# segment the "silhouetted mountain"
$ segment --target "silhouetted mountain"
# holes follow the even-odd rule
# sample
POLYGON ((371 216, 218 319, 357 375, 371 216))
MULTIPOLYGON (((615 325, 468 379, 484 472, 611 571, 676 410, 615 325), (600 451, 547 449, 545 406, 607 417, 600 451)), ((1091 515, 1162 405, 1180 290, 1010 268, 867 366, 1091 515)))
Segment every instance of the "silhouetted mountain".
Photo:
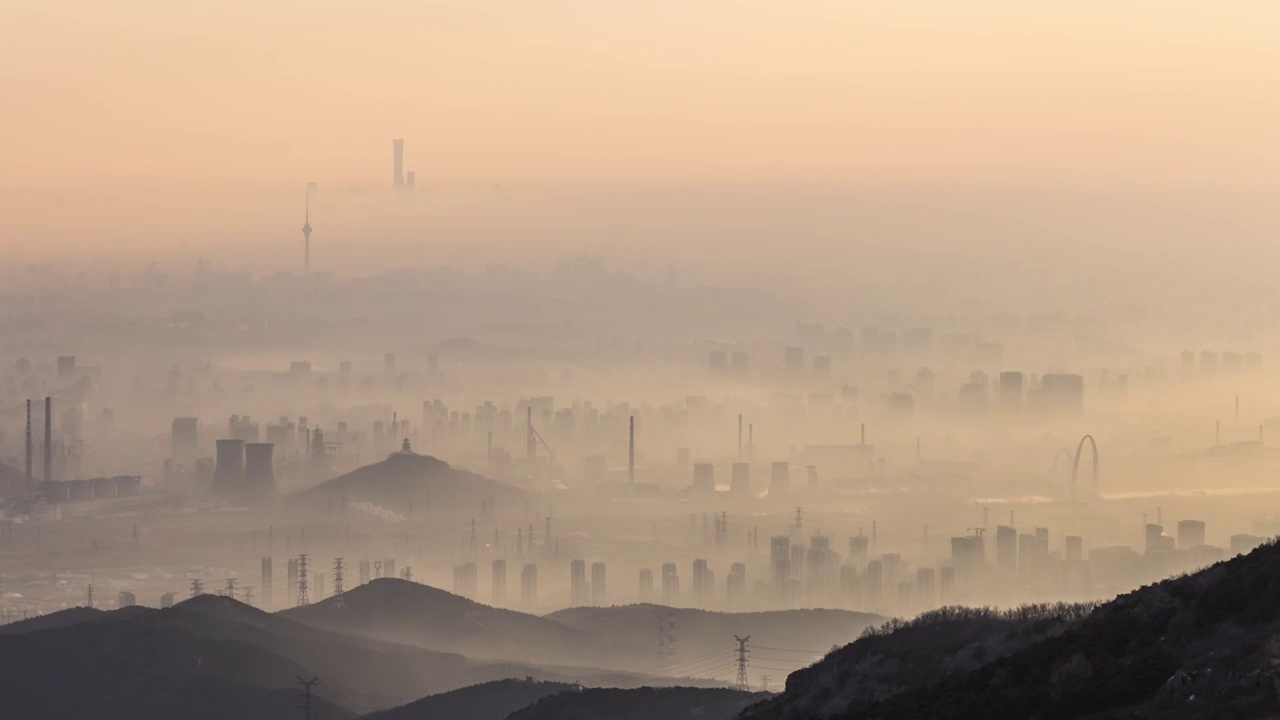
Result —
POLYGON ((658 717, 664 720, 719 720, 733 717, 745 707, 769 696, 763 693, 748 693, 730 689, 678 687, 660 688, 645 687, 633 689, 597 688, 578 691, 571 690, 547 697, 532 705, 510 715, 508 720, 651 720, 658 717))
POLYGON ((646 604, 628 606, 571 608, 546 615, 547 619, 627 645, 651 649, 650 657, 656 659, 656 636, 659 619, 668 615, 674 620, 677 631, 679 652, 677 661, 700 657, 720 651, 728 661, 734 646, 734 636, 750 637, 750 647, 761 648, 757 653, 777 658, 768 665, 787 664, 788 669, 810 663, 820 658, 834 646, 852 642, 868 627, 885 620, 877 615, 840 610, 813 609, 742 613, 723 613, 646 604))
POLYGON ((434 457, 412 453, 395 452, 380 462, 365 466, 291 496, 293 501, 314 506, 341 507, 355 503, 366 502, 402 515, 444 512, 463 508, 473 511, 482 501, 491 500, 500 503, 524 498, 524 490, 466 471, 455 469, 434 457))
POLYGON ((571 684, 510 679, 485 683, 427 697, 406 705, 366 716, 363 720, 420 720, 424 718, 446 718, 450 720, 503 720, 513 713, 530 705, 545 697, 574 688, 571 684))
MULTIPOLYGON (((86 621, 0 636, 0 704, 6 707, 41 708, 41 712, 16 716, 58 718, 130 711, 140 707, 170 708, 196 702, 213 687, 227 709, 256 707, 265 694, 294 696, 298 677, 320 676, 319 695, 345 711, 366 712, 392 707, 421 697, 495 679, 546 675, 536 668, 502 663, 479 663, 457 655, 340 634, 308 626, 219 596, 203 595, 164 610, 135 609, 87 615, 86 621)), ((108 715, 104 717, 172 717, 176 715, 108 715)), ((222 716, 241 717, 239 709, 222 716)), ((74 616, 57 614, 62 621, 74 616)))
MULTIPOLYGON (((1021 718, 1148 717, 1173 718, 1271 718, 1280 692, 1280 545, 1269 544, 1191 575, 1148 586, 1096 607, 1087 617, 1002 656, 875 701, 853 700, 837 716, 887 720, 898 718, 1021 718)), ((843 686, 859 679, 842 673, 837 654, 789 680, 784 696, 746 713, 745 717, 809 718, 812 702, 824 694, 848 693, 843 686)), ((922 642, 909 625, 887 636, 858 641, 891 646, 898 642, 922 642)))
POLYGON ((788 675, 785 693, 749 709, 745 716, 758 720, 780 720, 784 718, 839 718, 851 705, 884 699, 911 688, 931 683, 950 673, 971 669, 1064 630, 1089 612, 1093 605, 1058 604, 1023 607, 1004 612, 988 608, 945 607, 906 621, 895 619, 867 630, 859 640, 832 652, 821 662, 788 675))
POLYGON ((0 625, 0 634, 17 634, 68 626, 109 617, 115 619, 125 618, 148 613, 151 609, 141 606, 134 606, 110 612, 86 607, 75 607, 2 625, 0 625))
POLYGON ((282 616, 313 626, 361 636, 451 652, 465 652, 469 657, 595 668, 646 670, 652 665, 652 654, 640 648, 628 648, 584 631, 573 629, 553 620, 519 612, 490 607, 430 586, 399 579, 375 579, 345 593, 345 609, 337 610, 328 601, 283 611, 282 616))

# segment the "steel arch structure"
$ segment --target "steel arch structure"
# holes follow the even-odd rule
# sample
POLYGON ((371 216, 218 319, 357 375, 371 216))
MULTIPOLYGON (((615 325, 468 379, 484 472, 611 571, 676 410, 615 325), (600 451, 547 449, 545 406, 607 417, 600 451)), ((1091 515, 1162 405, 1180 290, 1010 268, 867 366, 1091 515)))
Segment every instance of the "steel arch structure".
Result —
POLYGON ((1074 500, 1077 496, 1078 478, 1081 457, 1086 441, 1090 444, 1092 460, 1092 475, 1093 493, 1098 493, 1099 487, 1100 462, 1096 442, 1090 434, 1086 434, 1080 440, 1074 455, 1072 466, 1071 495, 1074 500))

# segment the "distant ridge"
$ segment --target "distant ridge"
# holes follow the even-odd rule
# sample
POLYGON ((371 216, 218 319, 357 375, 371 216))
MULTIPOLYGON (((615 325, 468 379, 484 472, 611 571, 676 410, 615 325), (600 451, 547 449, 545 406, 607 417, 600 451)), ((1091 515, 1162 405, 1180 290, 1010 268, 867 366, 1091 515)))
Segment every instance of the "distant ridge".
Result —
POLYGON ((403 515, 448 512, 463 508, 472 509, 482 501, 513 502, 525 498, 524 490, 470 472, 456 469, 435 457, 409 452, 395 452, 382 461, 362 467, 312 488, 295 493, 290 499, 297 503, 334 507, 363 500, 403 515))
POLYGON ((488 606, 430 586, 400 579, 381 578, 359 586, 345 593, 345 608, 337 611, 327 601, 283 611, 279 615, 315 627, 451 652, 463 652, 474 658, 627 670, 626 649, 588 632, 574 629, 548 618, 488 606))

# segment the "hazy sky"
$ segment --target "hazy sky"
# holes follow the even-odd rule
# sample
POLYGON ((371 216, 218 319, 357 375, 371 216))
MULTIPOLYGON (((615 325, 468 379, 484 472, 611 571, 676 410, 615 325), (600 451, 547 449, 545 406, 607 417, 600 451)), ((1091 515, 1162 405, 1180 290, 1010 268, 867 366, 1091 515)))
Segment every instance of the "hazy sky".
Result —
POLYGON ((722 179, 789 176, 877 181, 1276 186, 1280 169, 1280 2, 1151 0, 1056 2, 1017 0, 736 0, 358 0, 8 0, 0 24, 0 157, 0 186, 11 188, 79 182, 151 183, 185 179, 219 183, 388 182, 390 137, 408 138, 408 163, 423 183, 534 179, 722 179))

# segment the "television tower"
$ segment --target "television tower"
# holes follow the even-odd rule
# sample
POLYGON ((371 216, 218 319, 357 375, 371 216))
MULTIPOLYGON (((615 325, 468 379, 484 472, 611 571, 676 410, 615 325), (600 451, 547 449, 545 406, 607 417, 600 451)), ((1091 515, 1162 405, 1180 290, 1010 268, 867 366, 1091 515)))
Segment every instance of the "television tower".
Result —
POLYGON ((309 185, 306 192, 305 211, 305 219, 302 231, 304 238, 304 274, 309 274, 310 268, 310 240, 312 228, 309 222, 309 209, 310 189, 309 185))

